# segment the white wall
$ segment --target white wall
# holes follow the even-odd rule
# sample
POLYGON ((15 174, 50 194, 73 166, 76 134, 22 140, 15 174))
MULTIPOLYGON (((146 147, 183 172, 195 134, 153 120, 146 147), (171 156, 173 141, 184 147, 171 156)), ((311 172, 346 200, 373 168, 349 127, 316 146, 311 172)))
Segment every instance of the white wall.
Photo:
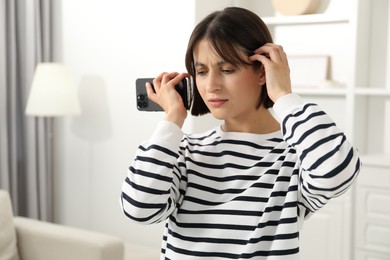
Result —
POLYGON ((163 71, 185 71, 184 56, 189 36, 193 28, 195 19, 194 1, 170 0, 146 0, 140 1, 118 0, 65 0, 57 11, 57 18, 60 22, 56 27, 56 59, 71 66, 74 72, 81 100, 82 115, 78 117, 60 118, 55 121, 56 131, 55 135, 56 155, 55 207, 56 221, 60 223, 104 232, 118 236, 128 241, 160 247, 162 225, 150 226, 143 226, 131 222, 125 218, 120 209, 119 198, 122 182, 139 143, 150 136, 156 124, 162 117, 161 113, 136 112, 134 84, 137 77, 153 77, 163 71))

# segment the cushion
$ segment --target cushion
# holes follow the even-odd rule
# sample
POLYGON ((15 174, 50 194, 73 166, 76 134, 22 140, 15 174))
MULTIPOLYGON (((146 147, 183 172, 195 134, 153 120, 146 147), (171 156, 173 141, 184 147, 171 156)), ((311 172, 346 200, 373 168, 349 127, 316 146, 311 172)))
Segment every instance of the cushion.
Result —
POLYGON ((125 255, 124 260, 153 260, 160 259, 160 251, 161 251, 160 247, 155 248, 134 244, 127 243, 126 245, 125 243, 125 255))
POLYGON ((13 214, 10 197, 8 192, 0 189, 0 260, 19 260, 17 248, 16 237, 16 232, 13 220, 13 214))

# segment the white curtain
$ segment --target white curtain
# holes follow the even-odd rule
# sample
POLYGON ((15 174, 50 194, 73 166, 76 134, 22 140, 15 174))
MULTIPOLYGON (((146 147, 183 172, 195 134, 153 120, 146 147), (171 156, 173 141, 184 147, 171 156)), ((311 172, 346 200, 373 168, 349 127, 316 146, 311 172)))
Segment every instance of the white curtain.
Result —
POLYGON ((43 118, 27 117, 24 112, 35 67, 38 62, 47 62, 52 61, 52 45, 53 3, 58 1, 46 0, 0 0, 0 189, 7 189, 11 196, 15 215, 25 216, 48 221, 52 221, 52 153, 51 136, 52 128, 51 119, 43 118))

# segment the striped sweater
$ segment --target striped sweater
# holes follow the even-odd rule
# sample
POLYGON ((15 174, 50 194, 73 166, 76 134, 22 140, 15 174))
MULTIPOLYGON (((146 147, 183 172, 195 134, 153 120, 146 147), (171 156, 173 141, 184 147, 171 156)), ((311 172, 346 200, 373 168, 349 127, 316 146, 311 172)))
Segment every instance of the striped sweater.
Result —
POLYGON ((305 103, 296 94, 289 94, 279 99, 274 106, 274 110, 281 123, 281 131, 268 134, 256 134, 232 132, 223 132, 219 126, 203 134, 185 135, 176 125, 167 121, 161 122, 150 139, 139 146, 136 156, 123 183, 121 201, 124 214, 130 219, 140 223, 148 224, 166 221, 162 244, 161 259, 183 260, 190 259, 299 259, 299 232, 302 222, 323 206, 333 197, 340 195, 348 189, 359 172, 360 162, 357 152, 346 139, 345 135, 325 113, 315 104, 305 103))

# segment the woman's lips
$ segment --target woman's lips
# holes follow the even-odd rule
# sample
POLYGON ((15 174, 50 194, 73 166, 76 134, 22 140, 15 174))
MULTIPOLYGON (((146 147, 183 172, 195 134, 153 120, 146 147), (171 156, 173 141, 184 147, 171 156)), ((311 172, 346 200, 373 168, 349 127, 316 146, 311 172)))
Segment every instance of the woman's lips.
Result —
POLYGON ((208 100, 210 101, 209 102, 211 106, 217 108, 223 106, 228 100, 229 99, 213 98, 208 100))

